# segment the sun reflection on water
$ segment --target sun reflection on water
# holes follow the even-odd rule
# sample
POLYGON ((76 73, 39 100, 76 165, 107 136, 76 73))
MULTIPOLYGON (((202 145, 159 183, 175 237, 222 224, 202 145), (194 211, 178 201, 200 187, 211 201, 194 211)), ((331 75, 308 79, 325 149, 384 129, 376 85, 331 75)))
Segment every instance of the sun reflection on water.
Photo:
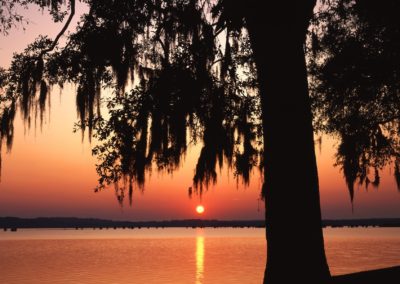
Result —
POLYGON ((196 239, 196 284, 201 284, 203 283, 204 271, 204 236, 197 236, 196 239))

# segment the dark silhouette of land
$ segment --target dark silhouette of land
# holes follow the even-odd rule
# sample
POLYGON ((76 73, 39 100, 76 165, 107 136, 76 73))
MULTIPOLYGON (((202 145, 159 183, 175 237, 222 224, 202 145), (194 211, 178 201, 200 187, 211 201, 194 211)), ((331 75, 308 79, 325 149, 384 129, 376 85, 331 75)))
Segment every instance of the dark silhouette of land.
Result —
POLYGON ((360 272, 343 275, 333 276, 333 284, 372 284, 383 283, 385 284, 398 283, 400 278, 400 266, 396 266, 394 267, 360 272))
MULTIPOLYGON (((265 227, 265 220, 231 220, 199 219, 170 220, 158 221, 118 221, 101 219, 87 218, 63 217, 49 217, 29 218, 7 217, 0 217, 0 228, 6 229, 17 228, 105 228, 122 228, 126 229, 141 228, 170 228, 174 227, 189 228, 201 228, 205 227, 212 228, 224 228, 228 227, 235 228, 261 228, 265 227)), ((380 219, 365 219, 323 220, 323 227, 400 227, 400 218, 384 218, 380 219)), ((293 219, 292 222, 298 222, 298 220, 293 219)), ((287 225, 291 227, 291 221, 287 225)))

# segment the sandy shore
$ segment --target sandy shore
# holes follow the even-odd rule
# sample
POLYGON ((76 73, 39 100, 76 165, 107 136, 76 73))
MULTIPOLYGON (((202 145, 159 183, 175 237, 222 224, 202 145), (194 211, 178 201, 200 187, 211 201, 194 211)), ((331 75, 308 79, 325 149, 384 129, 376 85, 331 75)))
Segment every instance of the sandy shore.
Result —
POLYGON ((336 276, 333 277, 334 281, 332 282, 335 284, 391 284, 391 283, 395 284, 400 283, 400 266, 395 266, 397 267, 393 267, 375 270, 368 271, 349 274, 336 276))

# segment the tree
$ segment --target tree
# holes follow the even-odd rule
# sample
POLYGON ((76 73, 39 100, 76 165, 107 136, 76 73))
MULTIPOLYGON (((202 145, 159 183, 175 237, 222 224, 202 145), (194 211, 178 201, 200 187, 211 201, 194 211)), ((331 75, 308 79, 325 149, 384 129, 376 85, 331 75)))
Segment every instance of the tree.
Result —
MULTIPOLYGON (((1 138, 12 142, 12 121, 18 104, 28 123, 35 112, 43 113, 49 85, 71 82, 77 85, 77 108, 80 119, 77 128, 102 141, 92 152, 98 157, 99 188, 114 183, 121 203, 127 190, 130 198, 135 187, 142 189, 145 182, 145 172, 156 166, 157 170, 172 171, 176 169, 191 142, 201 141, 203 145, 198 161, 192 187, 200 195, 204 187, 217 181, 216 167, 226 163, 246 184, 252 170, 258 166, 264 171, 263 193, 265 197, 268 253, 264 283, 308 282, 328 283, 330 276, 324 250, 319 199, 318 177, 315 157, 311 106, 308 89, 305 49, 309 23, 313 16, 316 0, 296 1, 272 1, 263 4, 255 0, 249 1, 244 5, 235 1, 165 0, 132 1, 86 0, 91 9, 82 19, 76 32, 68 36, 66 45, 61 49, 55 49, 58 39, 39 38, 21 54, 15 56, 11 68, 1 73, 3 87, 1 121, 1 138), (99 109, 102 87, 113 88, 114 96, 105 102, 110 112, 108 120, 101 117, 99 109), (289 223, 295 217, 301 221, 289 223)), ((348 44, 351 33, 344 33, 341 15, 353 12, 350 1, 322 1, 328 5, 328 13, 318 14, 316 29, 309 42, 318 43, 321 48, 311 45, 314 58, 308 61, 312 77, 313 103, 317 129, 340 134, 343 139, 339 154, 350 189, 360 168, 355 162, 368 147, 362 146, 359 152, 354 151, 354 143, 369 141, 372 132, 376 141, 384 136, 371 124, 366 124, 365 132, 348 132, 361 120, 376 123, 378 116, 368 117, 360 116, 358 107, 345 112, 334 106, 342 99, 341 90, 332 88, 332 75, 342 74, 344 67, 330 62, 340 62, 342 45, 348 44), (343 40, 331 47, 327 44, 337 37, 343 40), (318 25, 332 25, 333 30, 318 29, 318 25), (359 140, 366 134, 368 140, 359 140), (322 52, 328 53, 328 57, 321 56, 322 52)), ((364 101, 365 90, 356 90, 348 104, 364 106, 371 102, 370 96, 364 101)), ((37 4, 54 7, 54 14, 59 15, 61 1, 32 1, 37 4)), ((356 21, 354 31, 365 39, 376 30, 366 30, 356 21)), ((374 148, 374 157, 386 159, 380 143, 371 144, 374 148)), ((382 102, 381 108, 392 107, 399 97, 391 96, 392 100, 382 102)), ((377 160, 372 159, 374 168, 379 166, 377 160)), ((336 82, 354 83, 340 78, 336 82)), ((73 15, 74 0, 69 4, 73 15)), ((348 49, 349 54, 354 54, 355 49, 348 49)))
POLYGON ((317 172, 314 148, 311 112, 308 95, 307 78, 304 50, 304 44, 309 21, 312 17, 315 1, 288 4, 276 1, 269 4, 268 11, 263 10, 261 4, 254 4, 247 19, 249 32, 257 66, 263 113, 263 120, 265 165, 264 189, 266 197, 266 217, 268 254, 265 283, 291 282, 294 278, 317 283, 324 283, 328 281, 329 273, 323 246, 317 172), (294 215, 302 221, 289 226, 286 220, 290 220, 294 215), (290 266, 293 274, 289 275, 281 268, 290 266), (285 21, 281 20, 278 11, 285 11, 285 21), (308 232, 296 235, 294 242, 292 232, 308 232), (297 167, 290 171, 290 179, 287 178, 288 168, 297 167))
MULTIPOLYGON (((46 85, 70 81, 78 85, 77 104, 82 129, 95 130, 94 134, 105 143, 94 149, 101 162, 97 167, 100 177, 100 185, 125 180, 131 193, 134 184, 144 184, 144 172, 155 161, 159 169, 173 170, 179 163, 179 158, 186 150, 186 130, 188 125, 194 140, 200 137, 204 145, 199 158, 194 179, 194 188, 201 193, 203 186, 216 181, 216 164, 226 161, 229 166, 236 166, 236 172, 246 179, 262 153, 265 176, 263 191, 266 197, 267 215, 268 262, 265 281, 271 283, 297 279, 319 282, 329 279, 329 272, 324 254, 318 191, 318 184, 303 45, 315 1, 285 7, 282 3, 271 3, 267 12, 255 0, 247 9, 227 1, 220 1, 212 10, 217 21, 210 21, 205 8, 211 5, 206 1, 89 1, 91 11, 84 18, 77 32, 70 36, 66 47, 52 53, 41 53, 52 45, 52 41, 42 36, 23 53, 15 57, 8 75, 9 93, 15 102, 17 94, 25 117, 28 121, 40 86, 39 107, 46 96, 46 85), (113 86, 116 93, 114 99, 107 103, 112 112, 110 120, 105 121, 96 113, 102 85, 113 86), (292 176, 289 182, 283 186, 289 163, 295 159, 302 170, 291 171, 292 176), (139 87, 123 96, 129 73, 139 87), (262 121, 264 148, 263 152, 255 143, 260 135, 259 121, 262 121), (289 20, 282 25, 274 11, 287 11, 289 20), (251 94, 257 78, 260 93, 262 116, 259 110, 259 97, 251 94), (303 223, 287 224, 294 216, 298 216, 303 223), (293 241, 292 231, 308 233, 296 237, 298 242, 293 241), (265 44, 264 35, 278 44, 265 44), (223 36, 222 47, 218 48, 219 36, 223 36), (296 137, 297 148, 293 148, 292 137, 296 137), (239 72, 247 72, 248 76, 239 77, 239 72), (282 84, 288 77, 292 84, 282 84), (292 273, 285 273, 288 265, 292 273), (287 132, 287 125, 294 126, 287 132)), ((121 200, 124 194, 124 186, 117 186, 121 200)))

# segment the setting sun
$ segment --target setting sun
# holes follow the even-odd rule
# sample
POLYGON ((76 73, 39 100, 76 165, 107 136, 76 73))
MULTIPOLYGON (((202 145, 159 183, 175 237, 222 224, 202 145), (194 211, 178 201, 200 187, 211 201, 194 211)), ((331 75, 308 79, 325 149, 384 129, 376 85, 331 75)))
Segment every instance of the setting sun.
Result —
POLYGON ((205 210, 204 206, 200 205, 199 204, 196 208, 196 211, 198 214, 202 214, 205 210))

